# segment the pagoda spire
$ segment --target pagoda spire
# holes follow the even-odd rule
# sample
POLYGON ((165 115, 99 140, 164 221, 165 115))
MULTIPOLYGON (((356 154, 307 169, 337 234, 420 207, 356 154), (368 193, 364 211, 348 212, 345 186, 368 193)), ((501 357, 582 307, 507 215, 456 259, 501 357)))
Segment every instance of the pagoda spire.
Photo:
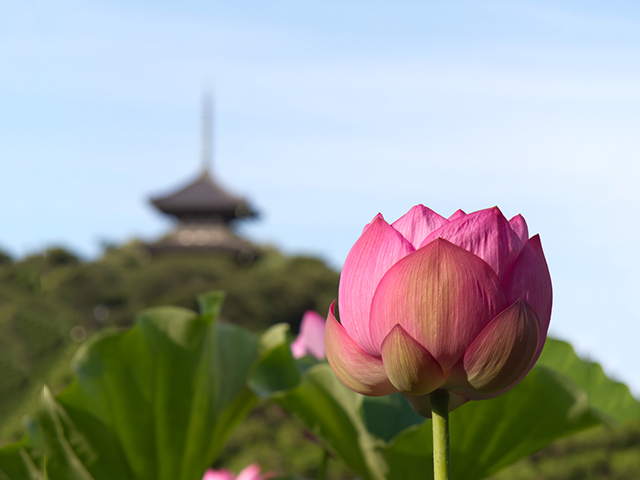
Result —
POLYGON ((205 86, 202 93, 201 114, 201 170, 196 179, 167 195, 150 198, 151 203, 161 212, 174 218, 177 222, 174 230, 161 239, 146 247, 152 252, 175 251, 213 251, 233 253, 237 255, 238 261, 246 263, 248 258, 253 258, 254 253, 252 245, 232 231, 237 220, 258 217, 257 213, 246 200, 225 190, 212 176, 214 114, 212 89, 205 86))
POLYGON ((213 98, 211 93, 208 88, 203 94, 202 101, 202 139, 201 152, 202 174, 211 174, 213 151, 212 145, 213 141, 213 98))

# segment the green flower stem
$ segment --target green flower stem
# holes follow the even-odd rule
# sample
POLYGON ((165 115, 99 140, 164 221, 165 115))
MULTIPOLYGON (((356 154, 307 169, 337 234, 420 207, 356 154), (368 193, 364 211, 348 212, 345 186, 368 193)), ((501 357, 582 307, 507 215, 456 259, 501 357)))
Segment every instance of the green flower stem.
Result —
POLYGON ((321 461, 317 474, 316 479, 319 480, 325 480, 326 476, 329 453, 326 447, 323 451, 323 455, 321 461))
POLYGON ((445 391, 435 391, 430 396, 432 412, 433 446, 434 474, 434 480, 450 480, 451 478, 449 443, 449 392, 445 391))

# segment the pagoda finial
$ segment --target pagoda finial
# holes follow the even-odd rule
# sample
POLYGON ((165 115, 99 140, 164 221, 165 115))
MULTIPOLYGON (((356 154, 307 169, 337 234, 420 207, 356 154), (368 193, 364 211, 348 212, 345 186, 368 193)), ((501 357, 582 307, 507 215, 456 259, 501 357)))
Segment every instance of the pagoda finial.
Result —
POLYGON ((211 173, 212 163, 212 148, 213 126, 213 99, 210 91, 207 87, 203 93, 202 102, 202 149, 201 156, 203 174, 207 174, 211 173))

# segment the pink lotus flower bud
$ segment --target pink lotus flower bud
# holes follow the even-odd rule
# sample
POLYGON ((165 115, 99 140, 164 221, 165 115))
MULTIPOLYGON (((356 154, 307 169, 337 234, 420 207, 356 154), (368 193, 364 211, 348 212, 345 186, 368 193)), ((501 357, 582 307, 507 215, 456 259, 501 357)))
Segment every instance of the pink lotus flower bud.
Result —
POLYGON ((260 475, 260 467, 257 463, 253 463, 241 470, 237 476, 229 470, 225 469, 216 470, 210 469, 206 470, 202 480, 267 480, 276 476, 275 472, 270 472, 260 475))
POLYGON ((296 340, 291 345, 291 350, 294 358, 300 358, 310 354, 318 360, 324 360, 325 356, 324 338, 325 320, 317 313, 313 311, 306 311, 300 324, 300 332, 296 340))
POLYGON ((380 214, 367 226, 347 256, 340 279, 339 292, 340 323, 336 320, 332 304, 324 332, 327 359, 340 380, 349 388, 364 395, 379 396, 401 391, 418 414, 430 415, 429 393, 439 389, 451 392, 451 411, 469 400, 489 399, 504 393, 516 385, 534 365, 545 343, 551 313, 552 293, 551 280, 538 235, 529 239, 526 222, 520 214, 508 221, 497 207, 466 214, 460 210, 447 219, 419 204, 390 226, 380 214))

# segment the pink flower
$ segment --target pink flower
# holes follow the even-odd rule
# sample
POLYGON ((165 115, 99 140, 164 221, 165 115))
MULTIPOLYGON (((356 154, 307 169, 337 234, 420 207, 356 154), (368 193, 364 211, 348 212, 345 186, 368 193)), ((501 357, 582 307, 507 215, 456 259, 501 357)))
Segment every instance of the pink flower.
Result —
POLYGON ((340 324, 335 318, 333 304, 328 315, 325 337, 327 358, 336 374, 346 386, 359 393, 375 397, 401 391, 416 410, 426 416, 430 410, 429 393, 440 388, 451 393, 451 410, 470 400, 492 398, 506 392, 518 383, 532 367, 543 348, 551 315, 552 291, 550 277, 538 234, 529 239, 525 219, 519 214, 508 221, 497 207, 466 214, 460 210, 447 219, 419 204, 390 226, 379 213, 365 229, 347 256, 340 279, 339 292, 340 324))
POLYGON ((270 472, 260 475, 260 467, 257 463, 253 463, 244 468, 237 476, 229 470, 225 469, 216 470, 208 469, 205 473, 202 480, 267 480, 275 476, 275 472, 270 472))
POLYGON ((301 322, 300 332, 295 341, 291 343, 291 348, 294 358, 301 358, 308 354, 312 355, 319 360, 324 360, 325 356, 324 338, 325 322, 323 318, 317 313, 313 311, 306 311, 301 322))

